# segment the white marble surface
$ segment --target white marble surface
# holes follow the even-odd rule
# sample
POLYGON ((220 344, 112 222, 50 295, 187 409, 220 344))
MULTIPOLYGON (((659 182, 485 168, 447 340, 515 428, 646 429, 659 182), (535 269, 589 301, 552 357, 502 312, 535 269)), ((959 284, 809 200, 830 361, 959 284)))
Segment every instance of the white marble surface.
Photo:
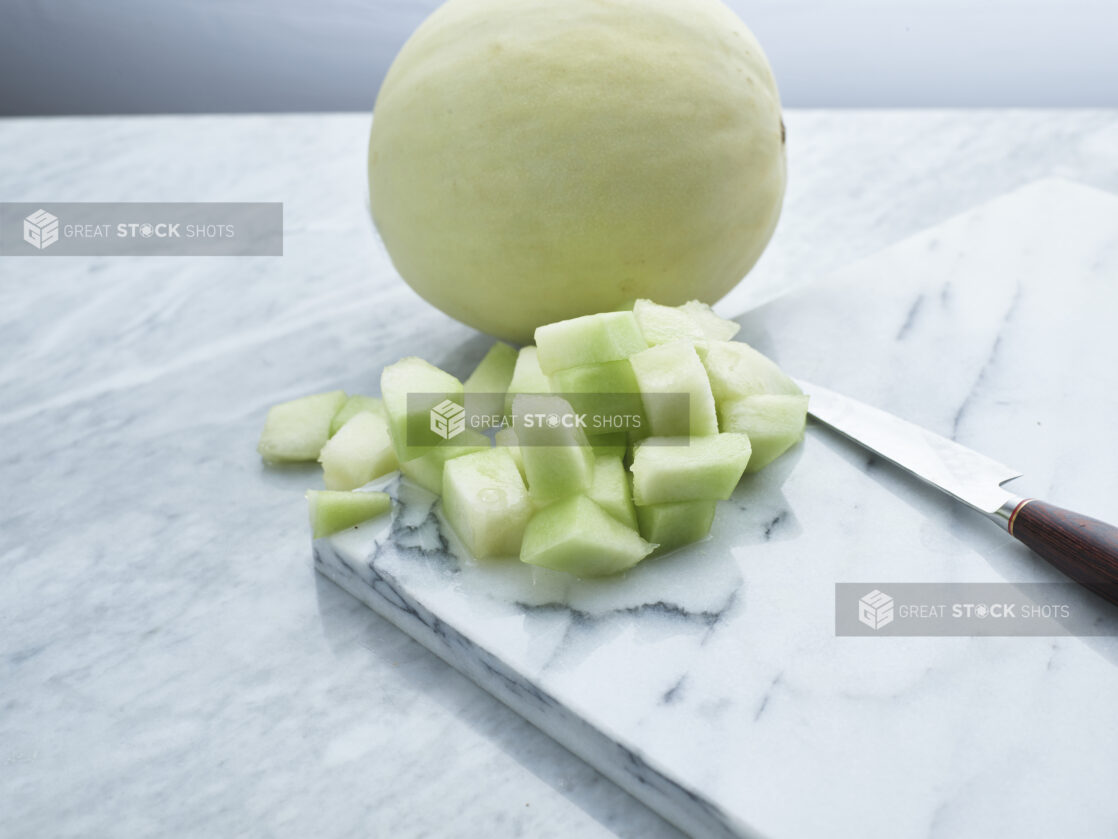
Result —
MULTIPOLYGON (((311 571, 301 491, 318 480, 314 469, 264 470, 252 450, 265 407, 280 399, 329 386, 369 392, 383 363, 413 352, 465 372, 488 343, 426 306, 392 276, 362 210, 365 115, 290 117, 11 120, 0 122, 0 200, 277 200, 285 202, 286 254, 282 259, 57 259, 0 261, 0 422, 9 444, 0 461, 0 788, 4 831, 19 835, 315 835, 674 836, 674 829, 419 646, 311 571)), ((814 278, 1018 185, 1052 173, 1118 192, 1118 115, 1112 112, 789 112, 791 182, 785 215, 773 245, 749 285, 759 300, 792 283, 814 278)), ((921 679, 910 665, 875 676, 865 661, 846 677, 885 696, 921 679)), ((1096 459, 1082 449, 1062 470, 1063 502, 1096 459)), ((772 736, 795 748, 810 722, 773 715, 772 736)), ((1067 697, 1086 719, 1106 719, 1100 694, 1067 697)), ((931 716, 952 685, 935 681, 915 705, 931 716)), ((1075 669, 1088 654, 1075 647, 1072 657, 1053 656, 1054 667, 1075 669)), ((807 667, 834 672, 840 664, 808 651, 807 667)), ((822 808, 831 792, 826 779, 807 778, 822 808)), ((1029 804, 1041 809, 1067 788, 1057 783, 1029 804)), ((1062 698, 1036 691, 1032 675, 1030 709, 1062 698)), ((936 542, 947 537, 930 525, 911 538, 936 542)), ((946 836, 959 811, 948 806, 940 822, 946 836)), ((1006 739, 1019 719, 1011 716, 994 727, 1006 739)), ((956 641, 960 666, 980 669, 956 641)), ((1082 738, 1082 732, 1058 728, 1047 735, 1082 738)), ((783 678, 775 695, 799 689, 783 678)), ((1014 658, 1010 646, 989 654, 1014 658)))
MULTIPOLYGON (((517 563, 481 563, 445 551, 428 493, 402 488, 391 527, 378 522, 315 545, 322 570, 693 836, 826 836, 836 823, 864 837, 1107 836, 1118 830, 1118 800, 1109 794, 1118 765, 1118 724, 1106 710, 1118 703, 1118 621, 1113 607, 1084 592, 1075 596, 1089 623, 1107 622, 1114 635, 1088 638, 836 638, 833 583, 865 581, 866 592, 892 582, 1043 582, 1063 579, 1000 529, 814 425, 801 449, 742 485, 717 516, 711 540, 634 569, 619 579, 586 582, 517 563)), ((1059 500, 1101 518, 1118 522, 1118 474, 1097 443, 1109 439, 1118 405, 1118 340, 1110 326, 1118 304, 1118 197, 1052 178, 1018 190, 856 264, 833 278, 756 310, 744 319, 743 338, 768 347, 791 371, 866 398, 1024 469, 1019 493, 1059 500)))

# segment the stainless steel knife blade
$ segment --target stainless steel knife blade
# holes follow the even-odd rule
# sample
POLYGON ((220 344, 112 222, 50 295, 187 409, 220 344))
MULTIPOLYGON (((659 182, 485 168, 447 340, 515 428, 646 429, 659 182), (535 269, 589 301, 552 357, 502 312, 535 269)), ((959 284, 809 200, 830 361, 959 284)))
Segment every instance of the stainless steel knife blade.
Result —
POLYGON ((855 442, 933 486, 979 511, 1004 521, 1020 499, 1000 485, 1019 476, 1020 472, 944 437, 889 413, 814 384, 797 380, 799 385, 809 397, 809 414, 855 442))

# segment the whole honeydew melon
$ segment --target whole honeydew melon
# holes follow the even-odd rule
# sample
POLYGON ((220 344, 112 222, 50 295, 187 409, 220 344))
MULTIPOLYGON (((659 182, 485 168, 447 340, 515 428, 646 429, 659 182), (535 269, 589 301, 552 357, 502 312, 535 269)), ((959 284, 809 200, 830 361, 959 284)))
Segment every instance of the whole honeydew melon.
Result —
POLYGON ((416 31, 393 63, 376 101, 369 153, 370 206, 381 237, 399 273, 422 297, 457 319, 502 338, 526 343, 541 324, 612 309, 637 297, 665 304, 718 300, 757 262, 777 223, 785 186, 785 151, 779 99, 772 72, 757 41, 740 20, 717 0, 449 0, 416 31))

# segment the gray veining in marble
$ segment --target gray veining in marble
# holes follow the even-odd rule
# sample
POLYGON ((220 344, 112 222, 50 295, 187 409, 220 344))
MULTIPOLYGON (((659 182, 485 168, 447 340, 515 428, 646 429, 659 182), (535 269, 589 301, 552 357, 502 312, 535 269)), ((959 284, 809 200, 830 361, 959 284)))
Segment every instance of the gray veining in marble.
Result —
MULTIPOLYGON (((394 277, 366 221, 362 174, 366 115, 284 117, 8 120, 0 122, 0 200, 283 200, 287 245, 283 259, 171 260, 167 259, 0 260, 0 425, 7 441, 0 466, 0 833, 15 835, 315 835, 676 836, 665 822, 362 605, 313 573, 307 547, 302 490, 319 482, 315 468, 265 469, 253 451, 264 409, 277 400, 323 388, 373 392, 382 365, 412 352, 464 374, 488 342, 428 307, 394 277)), ((1118 192, 1118 117, 1112 112, 965 112, 789 112, 790 185, 785 214, 773 245, 734 306, 812 279, 1035 178, 1056 174, 1118 192)), ((840 675, 841 691, 872 693, 883 708, 890 694, 922 684, 913 708, 930 714, 951 685, 920 673, 937 655, 974 670, 964 642, 955 642, 882 674, 865 662, 840 675)), ((770 678, 751 700, 769 743, 792 750, 809 727, 784 700, 805 689, 774 649, 760 667, 770 678)), ((1077 477, 1095 466, 1088 450, 1046 466, 1039 436, 1013 462, 1061 501, 1080 504, 1077 477)), ((944 836, 967 808, 984 806, 974 778, 994 782, 997 768, 961 769, 935 822, 944 836)), ((1039 689, 1041 668, 1008 645, 986 654, 1016 662, 1021 691, 998 687, 998 698, 1057 706, 1063 697, 1039 689)), ((791 538, 805 525, 778 493, 754 508, 772 539, 791 538)), ((662 686, 668 708, 702 701, 696 676, 662 686)), ((1053 645, 1050 665, 1059 673, 1083 665, 1084 650, 1053 645)), ((967 533, 999 570, 1012 561, 995 537, 967 533)), ((960 433, 974 435, 993 397, 980 390, 975 411, 960 418, 960 433)), ((1077 747, 1083 735, 1066 727, 1047 733, 1037 748, 1077 747)), ((841 672, 842 664, 809 650, 803 664, 818 674, 841 672)), ((917 544, 955 544, 930 522, 909 536, 917 544)), ((1065 778, 1028 805, 1038 810, 1075 788, 1065 778)), ((1073 697, 1084 718, 1106 718, 1098 696, 1073 697)), ((786 779, 817 789, 820 809, 830 806, 825 778, 786 779)), ((563 632, 563 615, 532 610, 547 632, 563 632)), ((1020 718, 990 722, 1005 741, 1020 718)), ((873 398, 873 383, 850 380, 847 388, 873 398)), ((830 458, 857 464, 857 453, 839 449, 830 458)), ((799 567, 774 572, 789 586, 799 567)))
MULTIPOLYGON (((1118 619, 1112 606, 1078 592, 1077 605, 1113 627, 1113 635, 1099 638, 890 638, 869 646, 834 636, 834 583, 866 581, 867 591, 893 581, 1047 581, 1060 576, 991 523, 814 425, 801 449, 743 484, 718 514, 710 541, 636 567, 618 580, 582 582, 517 563, 477 562, 445 552, 428 504, 400 492, 397 518, 389 532, 379 523, 315 544, 321 569, 693 836, 823 836, 837 823, 866 837, 1108 835, 1118 828, 1118 804, 1108 793, 1118 761, 1118 726, 1104 710, 1118 702, 1118 619)), ((1118 343, 1111 328, 1118 301, 1118 197, 1051 178, 990 202, 850 267, 839 276, 755 310, 744 319, 743 334, 808 378, 834 384, 1025 469, 1021 492, 1050 497, 1105 519, 1118 520, 1118 474, 1107 441, 1118 406, 1118 343), (1082 465, 1061 482, 1050 476, 1076 460, 1082 465)))

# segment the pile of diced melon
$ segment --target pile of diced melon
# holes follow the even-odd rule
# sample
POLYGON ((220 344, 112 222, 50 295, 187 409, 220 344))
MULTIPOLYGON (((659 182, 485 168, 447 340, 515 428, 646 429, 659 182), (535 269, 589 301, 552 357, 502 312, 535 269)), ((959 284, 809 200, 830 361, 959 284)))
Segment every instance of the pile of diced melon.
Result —
POLYGON ((519 557, 523 562, 587 577, 619 573, 646 558, 701 540, 709 533, 718 501, 728 499, 744 473, 761 470, 803 437, 808 398, 772 361, 744 343, 730 340, 739 328, 696 301, 673 308, 640 299, 629 309, 586 316, 539 327, 534 344, 518 350, 497 342, 465 382, 418 358, 406 358, 382 371, 380 399, 334 392, 306 397, 272 408, 258 447, 265 461, 320 460, 327 490, 308 493, 315 537, 329 535, 389 510, 391 502, 384 493, 352 491, 397 469, 413 482, 441 496, 444 518, 474 557, 519 557), (599 433, 583 427, 527 427, 515 419, 528 413, 570 413, 571 402, 583 395, 628 394, 640 408, 633 428, 599 433), (447 399, 481 413, 503 415, 505 423, 490 435, 469 427, 439 442, 418 444, 415 429, 428 429, 433 408, 447 399))

